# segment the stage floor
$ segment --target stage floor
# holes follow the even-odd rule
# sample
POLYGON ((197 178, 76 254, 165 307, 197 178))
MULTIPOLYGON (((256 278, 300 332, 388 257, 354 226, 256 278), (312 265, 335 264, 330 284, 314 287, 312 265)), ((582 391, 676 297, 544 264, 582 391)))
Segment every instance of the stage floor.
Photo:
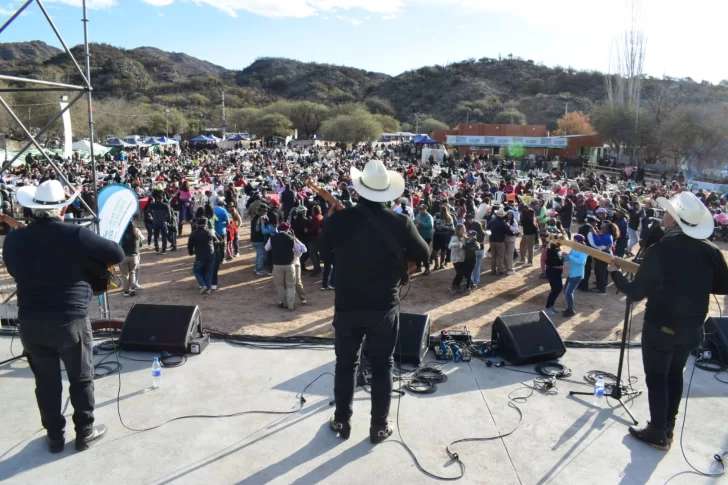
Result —
MULTIPOLYGON (((425 484, 438 482, 420 473, 396 433, 391 439, 374 447, 368 439, 369 395, 361 387, 356 394, 352 436, 347 442, 333 436, 326 425, 332 413, 333 377, 325 374, 307 389, 303 410, 291 415, 248 414, 230 418, 179 420, 148 432, 135 433, 122 427, 117 410, 118 379, 116 375, 96 380, 97 422, 109 426, 108 436, 88 451, 78 454, 73 447, 74 429, 69 418, 66 451, 55 456, 47 451, 35 402, 33 377, 26 361, 0 366, 0 481, 10 484, 201 484, 425 484)), ((590 390, 585 386, 559 381, 557 395, 535 394, 519 406, 524 420, 511 436, 486 442, 462 443, 453 447, 467 467, 461 484, 660 484, 688 469, 677 442, 667 454, 648 447, 628 436, 629 418, 621 408, 593 408, 591 397, 569 397, 569 390, 590 390)), ((162 388, 151 391, 150 363, 122 360, 120 413, 126 425, 133 428, 149 427, 178 416, 201 414, 226 414, 249 410, 297 410, 298 394, 320 374, 334 371, 334 350, 262 350, 214 342, 201 356, 191 357, 182 367, 164 369, 162 388)), ((455 439, 492 436, 510 431, 518 422, 518 413, 508 406, 509 397, 529 394, 520 381, 530 384, 534 376, 494 367, 488 368, 479 360, 468 363, 448 363, 444 368, 449 378, 431 395, 405 395, 400 402, 399 430, 425 469, 448 478, 457 475, 459 467, 449 460, 444 447, 455 439)), ((689 460, 701 470, 721 469, 712 457, 728 447, 728 386, 717 381, 711 373, 697 369, 693 381, 683 444, 689 460)), ((573 379, 580 381, 587 370, 598 369, 616 373, 618 350, 569 349, 561 361, 574 371, 573 379)), ((631 374, 639 378, 634 388, 643 389, 643 374, 639 348, 631 351, 631 374)), ((649 413, 645 394, 628 403, 638 420, 645 422, 649 413)), ((683 473, 670 481, 672 485, 714 483, 711 479, 683 473)), ((0 338, 0 361, 10 357, 11 338, 0 338)), ((123 353, 131 358, 148 359, 152 354, 123 353)), ((398 400, 393 397, 391 420, 396 418, 398 400)), ((12 349, 17 354, 23 349, 16 338, 12 349)))

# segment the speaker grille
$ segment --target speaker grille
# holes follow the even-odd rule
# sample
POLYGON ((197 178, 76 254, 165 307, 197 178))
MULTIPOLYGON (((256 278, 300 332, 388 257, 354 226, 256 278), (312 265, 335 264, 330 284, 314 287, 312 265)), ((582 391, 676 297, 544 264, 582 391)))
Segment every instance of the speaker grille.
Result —
POLYGON ((198 306, 166 305, 136 304, 131 309, 124 323, 119 341, 120 347, 127 350, 139 350, 185 352, 190 339, 200 331, 200 319, 198 306))
POLYGON ((545 313, 541 312, 528 313, 502 316, 497 318, 494 323, 492 341, 498 345, 499 354, 512 364, 518 365, 557 359, 564 355, 566 351, 563 342, 554 325, 545 313))

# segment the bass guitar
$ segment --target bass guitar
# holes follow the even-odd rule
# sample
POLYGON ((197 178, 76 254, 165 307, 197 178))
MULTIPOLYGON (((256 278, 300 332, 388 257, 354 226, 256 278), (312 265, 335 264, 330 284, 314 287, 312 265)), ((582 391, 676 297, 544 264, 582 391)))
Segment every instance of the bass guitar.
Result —
POLYGON ((606 263, 610 263, 614 259, 616 259, 616 263, 619 268, 629 273, 635 274, 638 272, 640 265, 622 258, 619 258, 594 248, 569 240, 565 236, 558 234, 560 235, 549 235, 547 239, 549 242, 553 242, 580 251, 606 263))

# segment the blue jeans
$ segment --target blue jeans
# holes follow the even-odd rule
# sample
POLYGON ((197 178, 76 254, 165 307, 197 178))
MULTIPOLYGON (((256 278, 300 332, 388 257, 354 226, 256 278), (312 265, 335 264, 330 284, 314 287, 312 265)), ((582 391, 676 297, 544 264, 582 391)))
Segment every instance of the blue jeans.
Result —
POLYGON ((476 259, 475 260, 475 265, 472 276, 472 283, 479 286, 481 274, 481 268, 482 262, 484 258, 485 250, 479 250, 475 252, 476 259))
POLYGON ((569 277, 566 279, 566 283, 564 291, 566 302, 569 310, 574 312, 574 292, 577 287, 582 280, 582 276, 578 276, 574 277, 569 277))
POLYGON ((323 269, 321 288, 325 288, 329 286, 335 287, 335 281, 336 267, 334 261, 330 261, 324 260, 323 269))
POLYGON ((193 267, 193 273, 200 287, 211 288, 212 284, 212 280, 214 267, 214 260, 205 262, 195 259, 193 267))
POLYGON ((265 244, 264 242, 253 242, 256 252, 256 272, 260 272, 264 271, 266 257, 265 244))
POLYGON ((154 240, 155 250, 159 252, 159 239, 161 234, 162 240, 162 252, 166 252, 168 235, 167 226, 166 224, 162 226, 154 226, 154 240))

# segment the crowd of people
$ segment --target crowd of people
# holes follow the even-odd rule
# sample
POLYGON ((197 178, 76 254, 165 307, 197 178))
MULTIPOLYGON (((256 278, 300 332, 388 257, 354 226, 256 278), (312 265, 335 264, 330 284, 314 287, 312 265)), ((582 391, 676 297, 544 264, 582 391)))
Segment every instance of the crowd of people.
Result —
MULTIPOLYGON (((556 234, 619 257, 635 257, 660 239, 659 215, 655 199, 689 189, 678 180, 648 185, 641 170, 624 172, 619 177, 586 170, 577 175, 567 167, 578 165, 537 160, 535 164, 484 156, 452 154, 440 162, 418 160, 419 153, 410 145, 378 145, 356 146, 261 147, 226 150, 186 145, 180 153, 168 152, 149 158, 152 153, 123 152, 98 160, 96 187, 115 182, 129 185, 145 203, 137 224, 146 230, 146 249, 160 255, 178 250, 177 241, 189 224, 188 253, 194 255, 193 272, 203 295, 217 290, 219 267, 240 255, 239 234, 246 223, 255 253, 255 275, 275 277, 281 307, 294 308, 289 287, 303 305, 307 303, 301 275, 321 279, 321 291, 335 290, 336 267, 334 254, 320 250, 320 236, 333 207, 332 196, 344 207, 356 205, 358 197, 349 177, 349 167, 361 167, 370 158, 378 158, 405 179, 404 195, 389 203, 394 212, 408 216, 430 248, 430 257, 414 269, 425 276, 454 267, 454 276, 448 292, 454 295, 469 294, 483 284, 483 260, 490 258, 489 277, 507 277, 536 263, 552 288, 544 307, 550 314, 558 313, 554 302, 562 291, 566 298, 565 316, 575 315, 573 292, 577 289, 605 296, 608 279, 607 264, 575 250, 563 255, 549 238, 556 234), (281 259, 280 244, 294 248, 294 256, 281 259), (331 195, 326 198, 305 184, 309 180, 331 195), (564 285, 562 272, 568 260, 569 272, 564 285), (282 232, 291 238, 275 236, 282 232)), ((93 175, 88 163, 75 159, 59 164, 65 178, 80 189, 80 196, 69 208, 69 217, 84 218, 93 204, 93 175)), ((134 296, 141 287, 139 258, 145 236, 133 225, 121 241, 128 259, 120 266, 125 296, 134 296)), ((58 176, 42 162, 33 160, 4 176, 17 185, 33 185, 58 176)), ((697 195, 715 215, 717 238, 728 238, 728 217, 725 213, 726 196, 698 191, 697 195)), ((14 212, 7 182, 0 193, 6 213, 14 212)), ((17 215, 32 217, 28 209, 17 215)))

